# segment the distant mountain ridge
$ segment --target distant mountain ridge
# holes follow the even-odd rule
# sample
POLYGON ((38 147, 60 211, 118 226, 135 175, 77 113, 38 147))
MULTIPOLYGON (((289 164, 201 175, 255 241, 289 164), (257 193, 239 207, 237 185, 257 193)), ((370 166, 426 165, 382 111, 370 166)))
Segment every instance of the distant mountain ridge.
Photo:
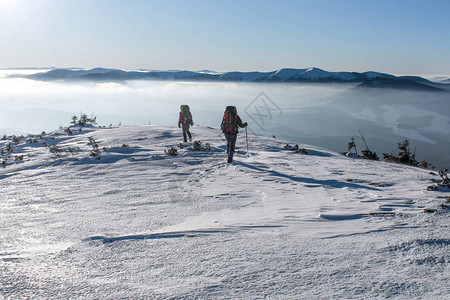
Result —
POLYGON ((240 82, 275 82, 298 83, 361 83, 357 87, 366 88, 395 88, 419 90, 434 91, 443 91, 447 85, 433 82, 421 77, 415 76, 396 76, 389 74, 370 71, 362 73, 354 72, 331 72, 313 67, 301 69, 288 68, 267 72, 238 72, 240 71, 222 73, 208 70, 196 71, 185 71, 181 70, 167 71, 140 70, 134 71, 115 69, 96 68, 88 70, 80 69, 55 69, 45 72, 24 75, 20 74, 11 75, 8 77, 18 77, 44 81, 65 80, 110 81, 143 80, 172 80, 195 81, 217 81, 240 82))

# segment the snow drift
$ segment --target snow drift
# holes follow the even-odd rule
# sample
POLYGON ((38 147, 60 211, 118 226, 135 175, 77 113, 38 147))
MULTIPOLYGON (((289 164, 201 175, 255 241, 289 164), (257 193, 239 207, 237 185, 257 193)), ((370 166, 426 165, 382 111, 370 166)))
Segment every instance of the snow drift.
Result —
POLYGON ((71 134, 66 130, 25 137, 8 137, 0 142, 4 158, 10 157, 0 170, 0 295, 9 298, 305 298, 313 299, 338 298, 366 299, 371 298, 445 298, 449 293, 449 254, 448 193, 426 191, 426 187, 435 176, 425 170, 401 165, 353 159, 319 148, 300 144, 307 155, 283 148, 287 141, 250 135, 250 152, 246 154, 244 134, 238 137, 238 153, 233 164, 225 164, 225 142, 218 129, 206 127, 192 127, 194 139, 210 144, 211 151, 194 151, 192 144, 180 145, 181 131, 174 127, 140 126, 112 128, 71 128, 71 134), (165 154, 172 147, 177 149, 177 157, 165 154), (435 213, 423 213, 428 208, 435 213))

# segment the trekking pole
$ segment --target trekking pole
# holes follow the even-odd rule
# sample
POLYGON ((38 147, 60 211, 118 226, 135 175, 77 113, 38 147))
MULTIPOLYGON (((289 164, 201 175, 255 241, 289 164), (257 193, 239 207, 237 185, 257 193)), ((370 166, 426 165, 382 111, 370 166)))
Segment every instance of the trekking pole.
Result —
POLYGON ((247 149, 247 157, 249 157, 249 148, 248 137, 247 130, 248 124, 245 128, 246 133, 246 137, 247 149))

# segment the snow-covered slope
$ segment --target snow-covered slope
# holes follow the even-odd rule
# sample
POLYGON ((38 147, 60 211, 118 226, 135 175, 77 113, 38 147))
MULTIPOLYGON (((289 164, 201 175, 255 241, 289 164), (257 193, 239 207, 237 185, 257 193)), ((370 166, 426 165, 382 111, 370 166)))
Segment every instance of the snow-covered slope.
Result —
POLYGON ((0 141, 3 157, 11 157, 0 171, 0 295, 8 298, 153 299, 234 298, 319 299, 342 298, 351 299, 390 298, 443 299, 449 295, 450 234, 448 221, 449 211, 445 204, 448 193, 425 191, 430 179, 438 179, 426 170, 400 165, 349 158, 323 149, 300 144, 309 154, 301 154, 284 148, 286 141, 249 135, 250 152, 246 154, 245 133, 238 136, 238 153, 233 164, 225 164, 225 142, 219 130, 212 128, 192 127, 193 138, 210 144, 211 151, 194 151, 193 144, 180 145, 182 131, 173 127, 140 126, 136 127, 72 129, 72 136, 63 130, 55 133, 0 141), (178 148, 178 157, 164 154, 172 147, 178 148), (435 213, 424 213, 424 209, 434 209, 435 213))
POLYGON ((309 69, 299 69, 285 68, 287 69, 282 69, 277 71, 266 80, 273 81, 281 81, 283 82, 300 75, 305 73, 309 69))

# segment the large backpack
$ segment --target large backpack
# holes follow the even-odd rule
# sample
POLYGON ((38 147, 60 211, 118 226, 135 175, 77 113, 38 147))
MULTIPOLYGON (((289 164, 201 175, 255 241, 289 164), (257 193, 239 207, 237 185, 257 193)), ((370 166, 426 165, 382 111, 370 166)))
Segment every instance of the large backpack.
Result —
POLYGON ((236 107, 232 106, 227 106, 223 116, 222 129, 224 133, 236 133, 237 131, 237 112, 236 107))
POLYGON ((184 123, 188 124, 192 123, 192 115, 190 111, 190 109, 188 105, 181 105, 181 107, 184 123))

